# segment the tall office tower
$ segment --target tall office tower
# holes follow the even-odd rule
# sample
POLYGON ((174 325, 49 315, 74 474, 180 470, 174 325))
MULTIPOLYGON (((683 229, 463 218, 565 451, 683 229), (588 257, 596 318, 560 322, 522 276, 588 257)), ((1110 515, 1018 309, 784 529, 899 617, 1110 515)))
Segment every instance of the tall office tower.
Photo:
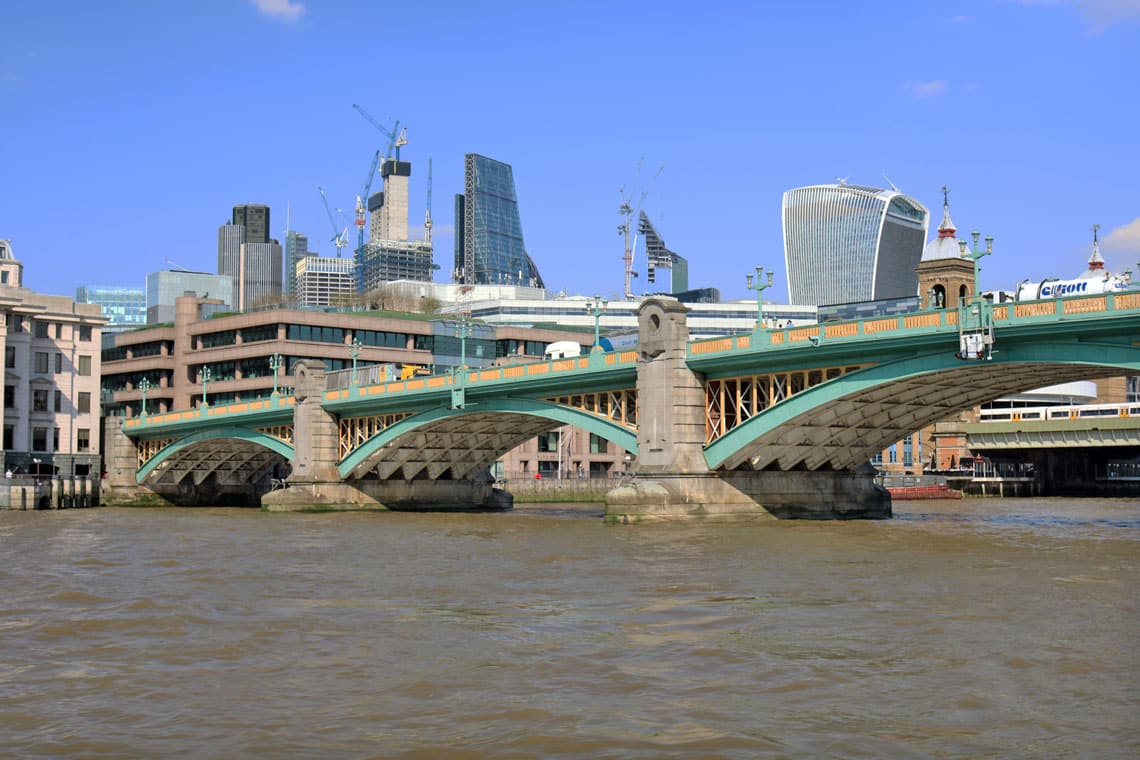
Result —
POLYGON ((398 240, 403 241, 408 239, 408 219, 409 211, 408 194, 411 163, 387 158, 381 165, 380 173, 383 180, 383 191, 379 195, 379 206, 373 211, 370 241, 389 240, 398 240))
POLYGON ((245 242, 252 243, 270 243, 270 210, 267 205, 257 204, 245 204, 233 206, 232 223, 236 225, 240 225, 246 228, 246 235, 245 242))
POLYGON ((239 279, 239 294, 238 309, 243 312, 271 301, 279 300, 281 293, 283 251, 275 239, 267 243, 246 243, 242 245, 239 279))
POLYGON ((541 288, 545 287, 535 264, 525 250, 511 165, 476 154, 466 154, 465 159, 465 193, 456 196, 456 225, 453 281, 462 284, 510 284, 541 288))
POLYGON ((782 213, 785 261, 790 303, 818 306, 914 296, 918 288, 916 268, 921 258, 929 221, 929 212, 920 202, 897 191, 842 183, 834 185, 818 185, 789 190, 783 194, 782 213))
POLYGON ((282 285, 283 292, 293 298, 298 295, 296 277, 297 279, 297 264, 309 256, 307 236, 292 230, 287 230, 284 252, 284 279, 282 285))
POLYGON ((356 255, 355 266, 357 291, 364 292, 374 290, 393 280, 431 281, 433 269, 433 246, 429 240, 409 240, 408 216, 409 212, 408 194, 411 162, 386 159, 381 166, 380 172, 383 179, 383 189, 369 197, 367 204, 371 224, 369 240, 356 255))
POLYGON ((76 291, 76 303, 97 304, 101 306, 103 315, 108 321, 103 333, 115 332, 146 325, 146 293, 144 288, 136 288, 117 286, 79 286, 76 291))
POLYGON ((233 289, 231 293, 223 294, 217 293, 214 297, 221 297, 236 309, 240 299, 239 295, 241 258, 241 250, 246 241, 246 230, 244 226, 227 222, 218 228, 218 251, 217 274, 229 277, 232 283, 233 289))

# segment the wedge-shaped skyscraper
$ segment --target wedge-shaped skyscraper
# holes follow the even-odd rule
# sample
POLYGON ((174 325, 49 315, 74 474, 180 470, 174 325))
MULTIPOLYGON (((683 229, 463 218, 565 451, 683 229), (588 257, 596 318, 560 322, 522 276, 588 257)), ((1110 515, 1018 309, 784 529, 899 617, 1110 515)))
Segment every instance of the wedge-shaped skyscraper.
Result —
POLYGON ((465 193, 456 196, 455 215, 456 227, 453 281, 462 284, 504 284, 543 288, 544 284, 535 264, 524 248, 520 217, 511 165, 476 154, 466 154, 465 159, 465 193))

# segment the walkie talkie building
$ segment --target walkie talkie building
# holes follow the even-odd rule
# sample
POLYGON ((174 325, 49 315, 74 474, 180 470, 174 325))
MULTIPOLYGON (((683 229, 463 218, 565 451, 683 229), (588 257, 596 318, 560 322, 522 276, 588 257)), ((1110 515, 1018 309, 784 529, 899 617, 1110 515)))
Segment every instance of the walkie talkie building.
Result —
POLYGON ((918 287, 916 269, 921 259, 929 222, 929 212, 920 202, 897 191, 842 183, 834 185, 819 185, 788 190, 783 194, 782 211, 785 260, 790 304, 817 306, 916 296, 918 287))

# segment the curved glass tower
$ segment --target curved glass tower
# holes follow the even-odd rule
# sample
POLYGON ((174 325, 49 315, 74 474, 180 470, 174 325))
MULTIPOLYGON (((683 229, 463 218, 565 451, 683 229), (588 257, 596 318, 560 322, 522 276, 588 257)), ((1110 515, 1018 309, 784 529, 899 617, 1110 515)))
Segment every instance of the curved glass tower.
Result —
POLYGON ((810 186, 786 191, 783 196, 782 211, 785 260, 790 303, 819 306, 914 296, 918 288, 916 269, 921 259, 929 221, 929 212, 920 202, 896 191, 855 185, 838 184, 810 186))
POLYGON ((535 264, 525 250, 511 165, 476 154, 466 154, 465 159, 465 193, 456 196, 456 215, 455 258, 453 281, 462 284, 506 284, 542 288, 544 284, 535 264))

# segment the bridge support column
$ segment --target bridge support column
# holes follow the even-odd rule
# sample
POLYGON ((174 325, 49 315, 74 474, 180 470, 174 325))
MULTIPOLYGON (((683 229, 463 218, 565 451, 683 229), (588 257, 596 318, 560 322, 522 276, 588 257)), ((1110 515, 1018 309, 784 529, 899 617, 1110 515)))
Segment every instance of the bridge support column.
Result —
POLYGON ((337 468, 339 452, 339 433, 337 419, 321 407, 325 388, 325 364, 317 360, 304 360, 297 363, 294 373, 294 457, 286 488, 270 491, 261 498, 262 509, 268 511, 292 511, 331 509, 342 510, 377 508, 375 502, 352 485, 341 480, 337 468))
POLYGON ((106 478, 102 480, 99 489, 99 503, 114 506, 157 505, 170 504, 167 500, 149 488, 138 483, 136 475, 138 468, 138 455, 135 442, 122 431, 122 417, 107 417, 104 421, 103 433, 104 449, 104 467, 106 471, 106 478))
POLYGON ((638 409, 638 458, 632 470, 633 479, 607 493, 605 519, 609 524, 704 517, 743 519, 802 518, 823 519, 890 517, 890 494, 874 483, 871 467, 855 472, 795 471, 710 471, 704 456, 705 428, 705 403, 703 379, 687 367, 688 332, 685 306, 672 299, 647 299, 639 309, 638 409))

